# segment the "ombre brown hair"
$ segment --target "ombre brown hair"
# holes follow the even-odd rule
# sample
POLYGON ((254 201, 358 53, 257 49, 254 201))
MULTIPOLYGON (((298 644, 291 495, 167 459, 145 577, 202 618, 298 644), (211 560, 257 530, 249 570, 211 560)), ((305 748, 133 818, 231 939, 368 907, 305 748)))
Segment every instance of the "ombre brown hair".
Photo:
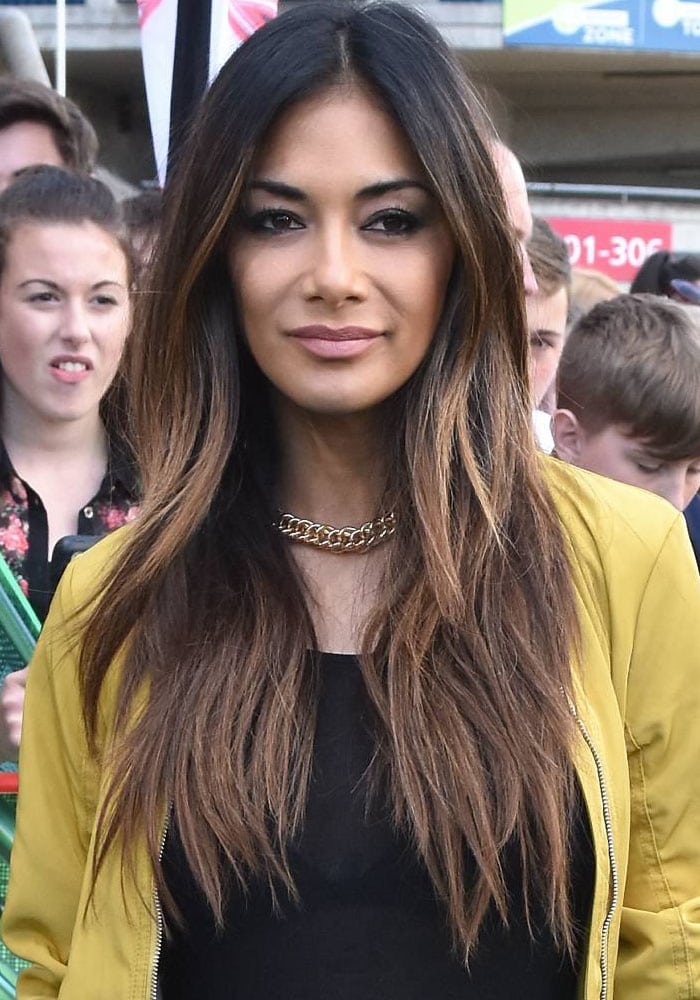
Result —
POLYGON ((395 823, 415 844, 447 909, 456 945, 467 956, 489 906, 508 919, 508 900, 499 859, 508 841, 519 844, 526 898, 543 904, 549 924, 563 943, 571 940, 567 882, 572 723, 567 701, 576 618, 563 535, 541 474, 529 423, 528 358, 520 262, 490 153, 495 138, 476 97, 439 34, 412 10, 395 2, 300 5, 259 30, 227 63, 198 112, 165 193, 163 232, 152 278, 158 293, 145 298, 137 323, 131 379, 139 387, 133 424, 147 493, 142 514, 128 534, 85 632, 81 658, 82 703, 92 752, 107 753, 99 737, 100 695, 120 650, 117 709, 108 763, 113 775, 99 821, 95 879, 108 849, 122 849, 128 866, 145 836, 159 888, 165 890, 158 862, 164 816, 171 806, 190 865, 220 922, 224 914, 227 872, 246 886, 254 875, 267 880, 274 891, 295 892, 286 846, 302 826, 312 758, 319 676, 303 581, 285 542, 271 526, 276 514, 275 432, 264 381, 244 348, 226 257, 255 156, 281 112, 326 89, 356 82, 373 93, 408 136, 452 230, 457 252, 442 316, 428 355, 408 384, 392 398, 385 437, 387 508, 398 511, 398 533, 386 552, 384 582, 364 635, 361 668, 374 710, 376 787, 387 790, 395 823), (473 852, 478 875, 467 881, 465 851, 473 852))

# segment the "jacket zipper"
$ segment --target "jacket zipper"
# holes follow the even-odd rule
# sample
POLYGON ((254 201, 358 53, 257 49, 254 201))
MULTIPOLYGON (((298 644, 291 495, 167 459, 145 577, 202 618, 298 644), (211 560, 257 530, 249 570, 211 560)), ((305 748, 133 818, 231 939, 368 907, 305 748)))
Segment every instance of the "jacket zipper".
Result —
MULTIPOLYGON (((157 886, 154 882, 153 893, 157 925, 156 938, 156 945, 153 960, 151 975, 150 1000, 158 1000, 158 983, 159 965, 162 948, 164 932, 163 913, 157 886)), ((163 857, 169 824, 169 814, 165 822, 160 845, 158 857, 158 861, 161 862, 163 857)))
POLYGON ((581 719, 573 702, 568 698, 571 712, 594 760, 598 778, 606 834, 610 871, 611 894, 609 907, 602 928, 600 954, 601 983, 600 1000, 607 1000, 609 987, 608 951, 610 926, 619 901, 619 875, 613 837, 610 804, 601 757, 585 725, 581 719))

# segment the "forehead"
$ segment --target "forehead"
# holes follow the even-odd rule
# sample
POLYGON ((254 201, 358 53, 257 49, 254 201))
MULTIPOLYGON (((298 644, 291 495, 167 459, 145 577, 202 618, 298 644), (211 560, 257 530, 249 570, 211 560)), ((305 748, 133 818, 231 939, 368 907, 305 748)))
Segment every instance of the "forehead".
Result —
POLYGON ((103 272, 119 276, 121 281, 127 269, 127 258, 117 239, 112 234, 91 222, 85 221, 80 223, 22 223, 13 230, 6 246, 4 272, 19 281, 26 280, 30 277, 51 277, 60 273, 66 278, 78 278, 82 275, 92 278, 96 272, 103 272))
POLYGON ((494 152, 494 159, 503 191, 509 215, 518 238, 527 240, 530 236, 532 231, 532 218, 524 176, 517 158, 507 148, 498 146, 494 152))
POLYGON ((610 424, 600 433, 607 445, 616 447, 619 452, 652 456, 666 467, 684 470, 691 466, 697 465, 700 460, 700 455, 685 457, 668 457, 656 442, 643 434, 635 431, 629 424, 610 424))
POLYGON ((566 287, 562 287, 552 294, 545 294, 541 289, 526 298, 526 306, 528 322, 531 329, 545 329, 551 332, 560 334, 564 336, 566 331, 568 314, 568 296, 566 287))
POLYGON ((0 189, 6 187, 15 172, 29 166, 40 164, 60 166, 64 165, 50 127, 44 123, 31 121, 19 121, 0 129, 0 189))
POLYGON ((291 182, 331 185, 335 182, 375 183, 379 177, 390 179, 397 175, 419 178, 424 176, 420 164, 405 134, 375 96, 361 85, 343 85, 310 97, 285 112, 273 127, 262 147, 254 165, 253 177, 283 177, 291 182))

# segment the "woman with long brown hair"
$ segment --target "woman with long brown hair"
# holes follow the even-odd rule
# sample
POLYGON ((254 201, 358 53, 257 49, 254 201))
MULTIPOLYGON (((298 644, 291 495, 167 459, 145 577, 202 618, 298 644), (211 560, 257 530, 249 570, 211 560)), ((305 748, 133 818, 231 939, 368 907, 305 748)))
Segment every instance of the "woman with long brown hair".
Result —
POLYGON ((305 4, 261 29, 224 67, 198 114, 165 195, 164 226, 149 296, 138 318, 131 377, 139 387, 134 420, 147 497, 138 522, 74 563, 60 590, 30 675, 17 834, 5 927, 7 943, 34 964, 22 976, 18 997, 284 1000, 446 1000, 457 997, 606 998, 692 997, 698 992, 698 799, 689 799, 696 777, 699 686, 693 681, 700 593, 682 522, 656 500, 538 458, 530 429, 527 343, 520 262, 490 155, 495 135, 440 36, 407 7, 382 3, 305 4))

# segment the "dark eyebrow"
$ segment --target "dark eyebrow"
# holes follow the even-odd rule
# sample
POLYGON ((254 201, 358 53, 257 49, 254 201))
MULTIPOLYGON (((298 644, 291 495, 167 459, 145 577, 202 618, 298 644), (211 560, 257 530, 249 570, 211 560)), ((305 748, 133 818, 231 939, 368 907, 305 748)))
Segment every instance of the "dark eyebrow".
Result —
MULTIPOLYGON (((389 193, 409 188, 417 188, 431 195, 430 189, 423 183, 415 179, 405 178, 398 178, 393 180, 379 182, 364 187, 357 193, 356 198, 363 199, 377 197, 389 193)), ((260 190, 272 195, 295 201, 302 202, 309 199, 303 190, 283 182, 265 178, 252 181, 247 188, 251 191, 260 190)))
POLYGON ((59 285, 54 282, 44 278, 37 277, 35 278, 31 278, 21 283, 18 287, 23 288, 30 284, 39 283, 46 285, 55 290, 59 290, 59 285))
MULTIPOLYGON (((60 291, 60 286, 56 283, 48 279, 38 277, 28 279, 20 284, 18 287, 23 288, 31 284, 39 283, 48 287, 53 290, 60 291)), ((120 281, 105 279, 92 285, 90 290, 97 290, 105 286, 112 286, 124 288, 120 281)))
POLYGON ((282 182, 269 179, 259 179, 251 182, 248 186, 249 191, 261 190, 273 195, 294 201, 303 201, 307 200, 307 196, 302 190, 282 182))
POLYGON ((428 194, 432 194, 427 185, 415 179, 405 178, 399 178, 394 180, 381 182, 367 186, 359 191, 357 197, 362 198, 367 198, 380 196, 384 194, 402 190, 408 188, 416 188, 428 194))

